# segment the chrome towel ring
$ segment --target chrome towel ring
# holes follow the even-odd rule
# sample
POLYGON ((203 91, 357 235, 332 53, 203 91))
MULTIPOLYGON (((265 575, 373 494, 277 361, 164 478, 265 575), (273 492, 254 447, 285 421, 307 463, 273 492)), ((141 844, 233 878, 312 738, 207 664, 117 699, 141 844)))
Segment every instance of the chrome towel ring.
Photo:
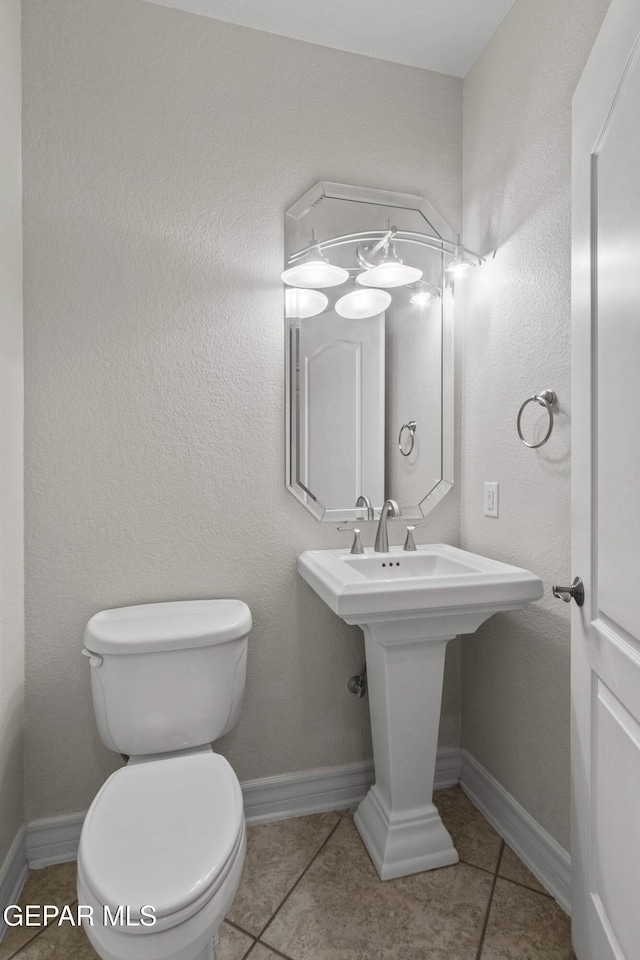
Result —
POLYGON ((415 420, 412 420, 402 425, 400 429, 398 437, 398 446, 402 456, 407 457, 412 453, 414 447, 415 435, 417 424, 415 420), (409 430, 408 445, 408 449, 403 449, 403 433, 405 430, 409 430))
POLYGON ((526 399, 520 408, 517 418, 517 431, 520 439, 525 446, 534 449, 538 448, 545 444, 549 438, 553 429, 554 419, 552 407, 556 402, 557 398, 554 390, 546 389, 538 395, 534 395, 526 399), (532 402, 536 402, 546 408, 549 418, 549 423, 548 428, 542 440, 537 443, 530 443, 524 439, 521 427, 521 421, 522 415, 527 405, 532 402))

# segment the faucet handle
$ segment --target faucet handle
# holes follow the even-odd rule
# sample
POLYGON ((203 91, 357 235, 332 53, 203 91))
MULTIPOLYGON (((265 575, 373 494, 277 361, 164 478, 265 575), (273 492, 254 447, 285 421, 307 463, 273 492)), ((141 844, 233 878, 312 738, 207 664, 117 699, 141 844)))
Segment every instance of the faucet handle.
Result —
POLYGON ((426 521, 423 523, 419 523, 412 525, 407 526, 407 533, 403 548, 404 551, 413 552, 418 551, 413 537, 413 532, 417 527, 421 526, 426 525, 426 521))
POLYGON ((364 549, 360 537, 360 529, 347 527, 337 527, 338 531, 343 532, 349 532, 354 534, 354 538, 351 549, 351 554, 364 554, 364 549))

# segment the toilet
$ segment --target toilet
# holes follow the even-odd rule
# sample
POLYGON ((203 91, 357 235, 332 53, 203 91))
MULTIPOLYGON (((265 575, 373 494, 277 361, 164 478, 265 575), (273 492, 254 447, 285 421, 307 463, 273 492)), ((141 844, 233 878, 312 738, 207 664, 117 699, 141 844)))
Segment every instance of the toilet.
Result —
POLYGON ((235 726, 242 706, 251 615, 247 605, 238 600, 204 600, 147 604, 106 610, 91 618, 85 632, 83 653, 89 658, 94 709, 100 738, 109 749, 128 756, 128 763, 109 777, 93 801, 83 823, 78 854, 78 903, 84 907, 82 924, 92 945, 102 960, 212 960, 217 930, 237 893, 245 855, 246 837, 241 787, 228 761, 212 750, 211 743, 235 726))

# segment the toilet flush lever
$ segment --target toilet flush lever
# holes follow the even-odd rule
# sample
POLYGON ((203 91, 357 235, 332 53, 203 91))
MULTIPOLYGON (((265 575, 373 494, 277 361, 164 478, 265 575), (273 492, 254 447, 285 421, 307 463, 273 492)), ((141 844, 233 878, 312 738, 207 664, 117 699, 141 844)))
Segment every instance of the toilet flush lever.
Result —
POLYGON ((584 586, 581 578, 576 577, 571 586, 563 586, 553 585, 552 590, 553 596, 567 603, 573 598, 579 607, 583 606, 585 597, 584 586))
POLYGON ((100 656, 90 651, 85 648, 82 649, 82 654, 89 658, 90 666, 97 668, 101 666, 103 662, 103 658, 100 656))

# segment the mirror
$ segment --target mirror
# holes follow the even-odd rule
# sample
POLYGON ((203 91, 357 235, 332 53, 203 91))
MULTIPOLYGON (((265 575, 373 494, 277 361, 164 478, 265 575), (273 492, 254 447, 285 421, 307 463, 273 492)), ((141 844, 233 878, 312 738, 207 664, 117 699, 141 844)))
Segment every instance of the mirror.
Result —
POLYGON ((377 512, 390 497, 399 503, 403 517, 418 519, 427 515, 453 485, 453 292, 444 269, 458 248, 449 228, 422 197, 321 181, 285 212, 285 311, 287 363, 287 488, 319 520, 340 521, 373 518, 364 506, 354 506, 361 495, 367 497, 377 512), (404 261, 408 281, 396 286, 399 261, 404 261))

